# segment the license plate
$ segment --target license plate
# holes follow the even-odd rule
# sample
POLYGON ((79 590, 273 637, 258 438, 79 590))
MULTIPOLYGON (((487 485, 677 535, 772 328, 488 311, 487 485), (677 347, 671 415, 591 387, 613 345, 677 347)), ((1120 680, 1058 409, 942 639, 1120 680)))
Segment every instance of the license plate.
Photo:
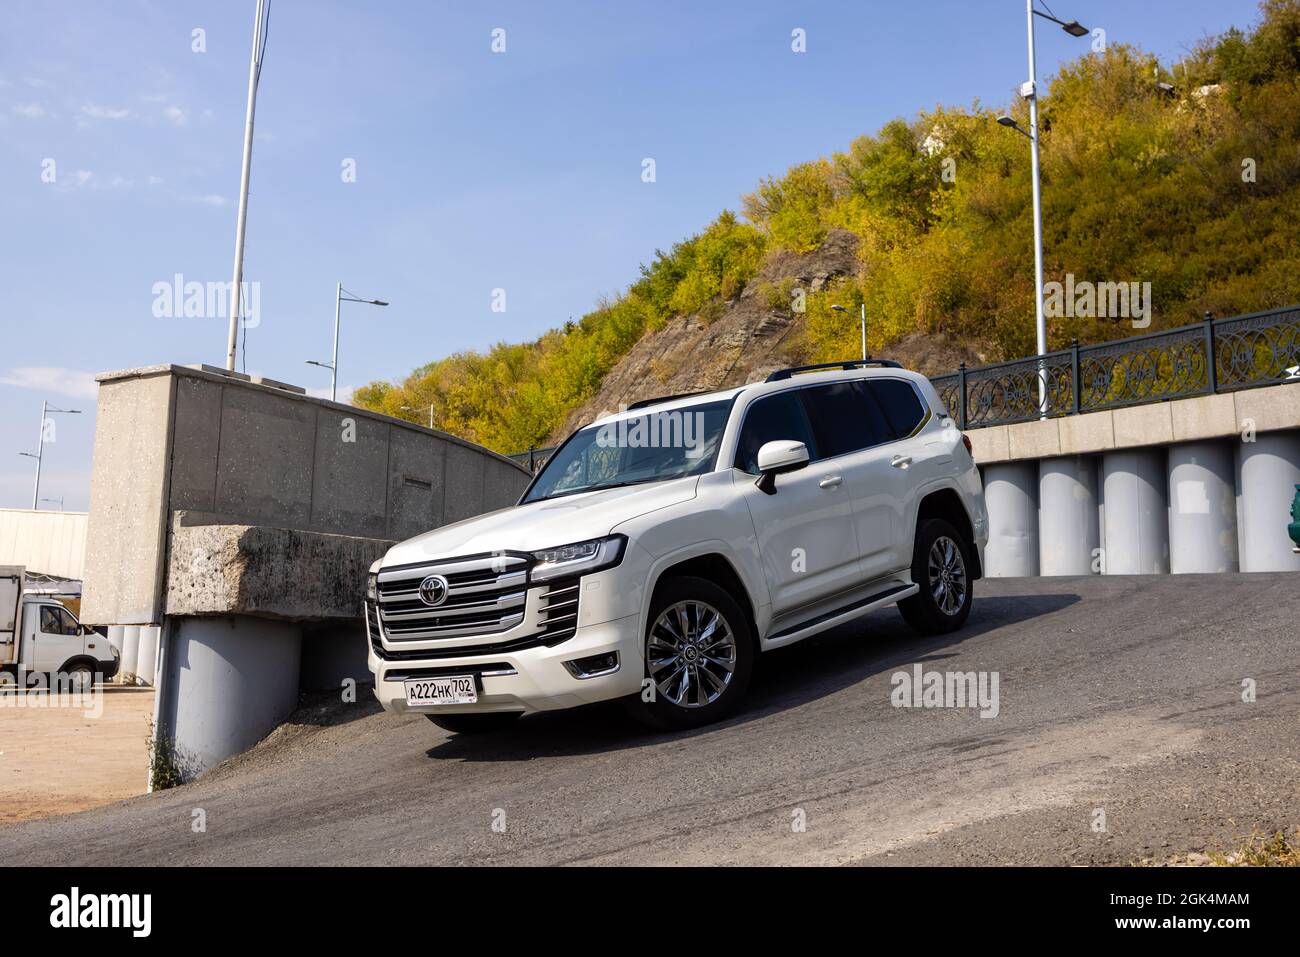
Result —
POLYGON ((454 705, 473 704, 477 702, 477 694, 475 680, 472 675, 450 676, 404 681, 408 706, 437 705, 454 705))

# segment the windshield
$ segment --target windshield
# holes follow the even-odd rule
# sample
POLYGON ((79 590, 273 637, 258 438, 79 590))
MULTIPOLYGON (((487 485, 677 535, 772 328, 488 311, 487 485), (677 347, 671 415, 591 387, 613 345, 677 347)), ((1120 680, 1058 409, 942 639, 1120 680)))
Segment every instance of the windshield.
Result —
POLYGON ((550 459, 523 500, 529 502, 592 490, 660 481, 701 474, 712 469, 731 405, 730 399, 659 412, 653 412, 588 427, 574 434, 550 459))

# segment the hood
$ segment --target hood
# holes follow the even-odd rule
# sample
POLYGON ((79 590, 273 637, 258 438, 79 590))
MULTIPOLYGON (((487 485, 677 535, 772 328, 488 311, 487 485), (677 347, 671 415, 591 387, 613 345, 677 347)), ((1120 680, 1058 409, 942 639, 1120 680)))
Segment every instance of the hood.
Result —
POLYGON ((383 566, 410 564, 465 555, 511 550, 528 551, 568 544, 607 535, 618 525, 643 514, 695 498, 699 476, 689 476, 675 480, 574 494, 502 509, 435 529, 395 545, 383 559, 383 566))

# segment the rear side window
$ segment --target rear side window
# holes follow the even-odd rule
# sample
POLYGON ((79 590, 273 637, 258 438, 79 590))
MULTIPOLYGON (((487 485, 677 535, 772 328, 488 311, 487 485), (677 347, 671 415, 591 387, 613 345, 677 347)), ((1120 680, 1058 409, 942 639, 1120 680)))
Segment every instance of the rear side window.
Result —
POLYGON ((856 381, 846 381, 806 388, 800 391, 812 425, 820 458, 829 458, 876 446, 892 440, 893 433, 881 410, 856 381))
POLYGON ((764 444, 771 441, 790 440, 803 442, 808 447, 810 458, 815 456, 813 439, 803 407, 794 390, 769 396, 756 400, 747 410, 739 439, 735 466, 750 474, 758 474, 757 461, 758 452, 764 444))
POLYGON ((902 379, 866 379, 867 391, 872 395, 883 412, 896 437, 901 438, 911 435, 925 418, 925 409, 912 385, 902 379))

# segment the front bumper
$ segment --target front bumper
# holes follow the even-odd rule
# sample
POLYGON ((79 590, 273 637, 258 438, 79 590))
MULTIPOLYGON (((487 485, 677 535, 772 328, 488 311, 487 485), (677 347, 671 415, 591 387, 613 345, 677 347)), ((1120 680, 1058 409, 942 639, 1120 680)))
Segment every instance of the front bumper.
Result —
POLYGON ((369 645, 368 664, 375 677, 374 695, 386 711, 398 713, 414 712, 456 714, 514 711, 527 713, 563 709, 626 696, 640 691, 642 672, 640 615, 578 628, 572 637, 552 647, 539 646, 513 652, 495 653, 487 652, 459 658, 440 657, 426 660, 388 660, 379 658, 373 643, 369 645), (472 705, 448 705, 408 706, 403 682, 408 678, 474 674, 479 701, 472 705), (564 666, 566 662, 612 652, 617 653, 620 667, 612 673, 588 678, 577 678, 564 666))

